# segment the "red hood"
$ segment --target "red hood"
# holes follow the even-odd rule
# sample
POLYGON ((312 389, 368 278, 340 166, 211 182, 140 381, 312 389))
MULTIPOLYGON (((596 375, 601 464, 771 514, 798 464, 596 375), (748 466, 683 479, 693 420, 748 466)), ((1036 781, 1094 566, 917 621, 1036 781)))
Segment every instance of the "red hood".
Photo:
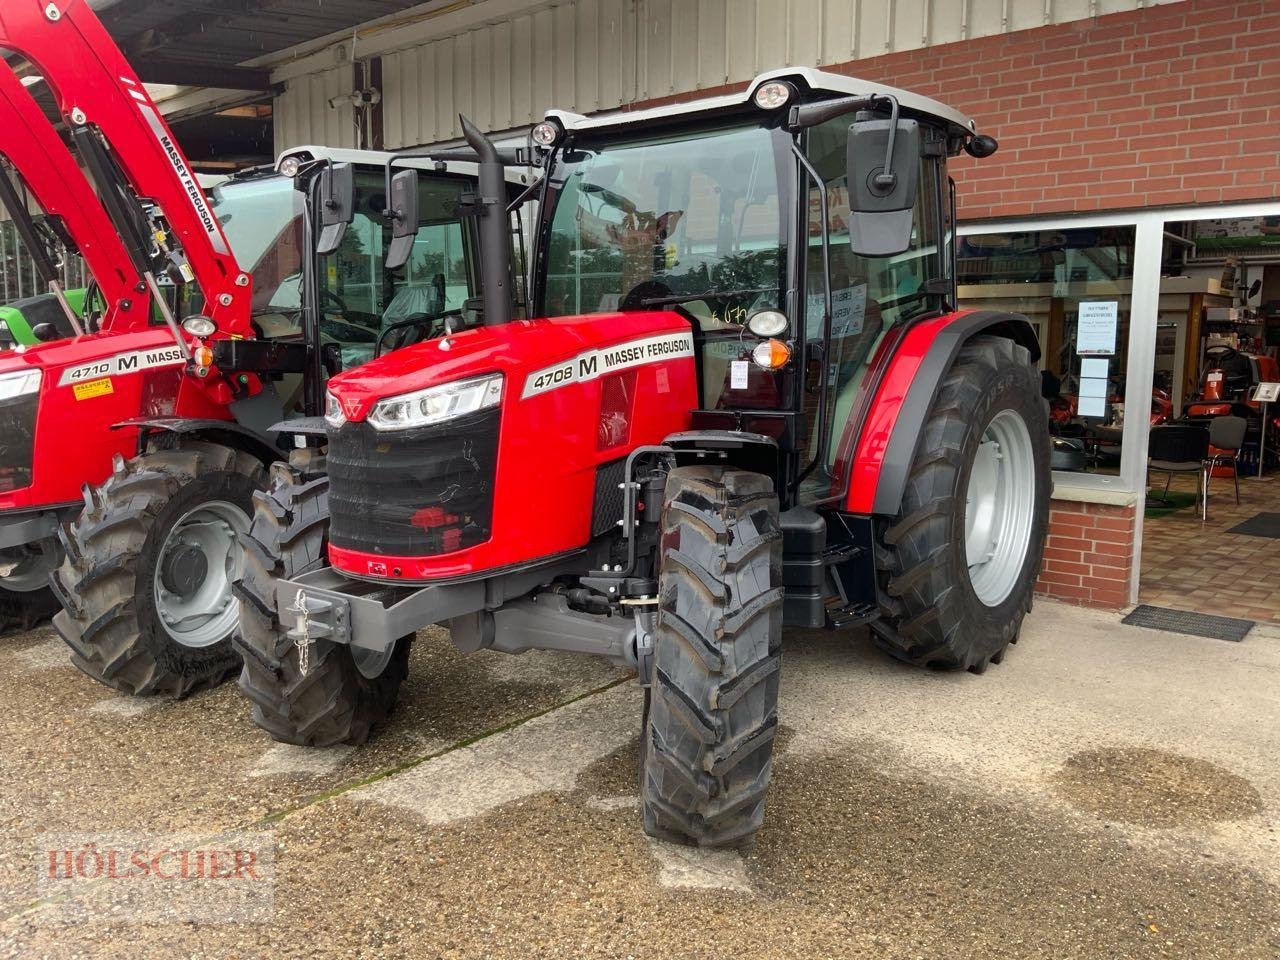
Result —
POLYGON ((497 371, 505 373, 504 398, 520 395, 527 374, 591 349, 601 348, 649 333, 689 329, 689 320, 671 311, 598 314, 512 322, 496 326, 470 328, 450 336, 400 349, 333 378, 328 385, 331 393, 341 402, 347 420, 362 421, 376 401, 460 379, 497 371))
POLYGON ((174 340, 166 327, 155 327, 133 333, 103 332, 38 344, 21 349, 16 348, 0 353, 0 375, 35 368, 48 370, 71 366, 115 355, 120 351, 160 345, 174 340))

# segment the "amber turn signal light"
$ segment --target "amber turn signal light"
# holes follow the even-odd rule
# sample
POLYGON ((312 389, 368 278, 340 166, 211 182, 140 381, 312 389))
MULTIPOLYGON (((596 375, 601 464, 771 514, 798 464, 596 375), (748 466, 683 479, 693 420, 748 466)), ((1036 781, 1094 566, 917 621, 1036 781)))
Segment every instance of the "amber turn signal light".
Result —
POLYGON ((772 338, 758 344, 753 350, 752 357, 755 363, 763 369, 776 370, 786 365, 791 355, 791 350, 786 342, 772 338))

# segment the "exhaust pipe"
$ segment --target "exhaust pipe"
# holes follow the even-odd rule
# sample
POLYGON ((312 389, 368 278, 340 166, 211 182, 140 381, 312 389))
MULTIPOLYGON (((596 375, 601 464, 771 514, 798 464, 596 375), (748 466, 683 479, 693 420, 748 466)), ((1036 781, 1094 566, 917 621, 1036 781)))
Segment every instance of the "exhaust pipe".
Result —
POLYGON ((506 214, 507 202, 505 167, 496 148, 483 132, 464 116, 459 116, 465 140, 478 156, 478 202, 480 210, 478 221, 480 248, 481 286, 485 325, 505 324, 513 319, 511 241, 510 225, 506 214))

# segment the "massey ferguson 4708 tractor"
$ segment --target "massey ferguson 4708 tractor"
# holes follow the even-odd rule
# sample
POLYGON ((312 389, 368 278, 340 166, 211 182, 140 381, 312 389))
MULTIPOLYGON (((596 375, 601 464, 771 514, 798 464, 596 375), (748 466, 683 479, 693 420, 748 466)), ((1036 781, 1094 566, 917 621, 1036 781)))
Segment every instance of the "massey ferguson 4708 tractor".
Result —
MULTIPOLYGON (((406 230, 412 254, 394 276, 383 267, 385 154, 300 148, 283 157, 279 167, 295 177, 247 175, 206 197, 141 84, 84 1, 0 4, 0 46, 22 52, 51 86, 97 195, 17 78, 0 69, 0 103, 17 102, 62 183, 28 163, 21 170, 46 209, 56 212, 89 260, 106 306, 95 332, 0 355, 0 585, 30 610, 35 589, 52 579, 62 608, 54 623, 72 649, 72 661, 89 675, 127 693, 184 695, 239 669, 230 638, 239 618, 231 583, 241 568, 237 532, 248 529, 252 493, 266 478, 266 465, 285 455, 267 427, 293 413, 322 413, 326 375, 427 331, 448 306, 461 307, 472 293, 474 226, 458 207, 474 185, 474 168, 437 166, 420 183, 424 222, 406 230), (151 303, 163 310, 163 323, 151 322, 151 303), (161 290, 160 272, 169 272, 175 286, 161 290), (179 314, 166 303, 176 291, 179 314)), ((0 150, 16 164, 12 129, 0 150)))
MULTIPOLYGON (((762 75, 740 92, 689 104, 590 118, 553 111, 531 134, 545 150, 529 320, 512 320, 499 161, 490 144, 463 121, 479 162, 483 319, 334 377, 328 386, 325 471, 276 467, 270 491, 258 495, 241 587, 244 666, 241 681, 257 723, 279 740, 314 745, 361 741, 394 704, 415 630, 444 623, 462 650, 551 648, 599 654, 635 667, 645 689, 643 819, 650 834, 703 845, 737 845, 758 831, 772 767, 783 625, 845 627, 864 622, 891 654, 925 667, 983 669, 1003 656, 1030 606, 1048 516, 1049 438, 1032 331, 1021 316, 956 310, 948 156, 988 156, 997 146, 959 112, 918 95, 855 79, 796 68, 762 75)), ((390 190, 396 215, 413 215, 399 199, 413 194, 404 172, 390 190)))

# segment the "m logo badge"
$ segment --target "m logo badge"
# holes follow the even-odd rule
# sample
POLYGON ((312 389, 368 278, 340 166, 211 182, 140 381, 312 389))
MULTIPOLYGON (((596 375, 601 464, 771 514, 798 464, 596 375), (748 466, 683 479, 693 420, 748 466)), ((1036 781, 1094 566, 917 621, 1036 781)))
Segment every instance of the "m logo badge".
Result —
POLYGON ((347 397, 342 399, 342 404, 345 415, 349 420, 353 420, 360 415, 362 405, 359 398, 355 397, 347 397))

